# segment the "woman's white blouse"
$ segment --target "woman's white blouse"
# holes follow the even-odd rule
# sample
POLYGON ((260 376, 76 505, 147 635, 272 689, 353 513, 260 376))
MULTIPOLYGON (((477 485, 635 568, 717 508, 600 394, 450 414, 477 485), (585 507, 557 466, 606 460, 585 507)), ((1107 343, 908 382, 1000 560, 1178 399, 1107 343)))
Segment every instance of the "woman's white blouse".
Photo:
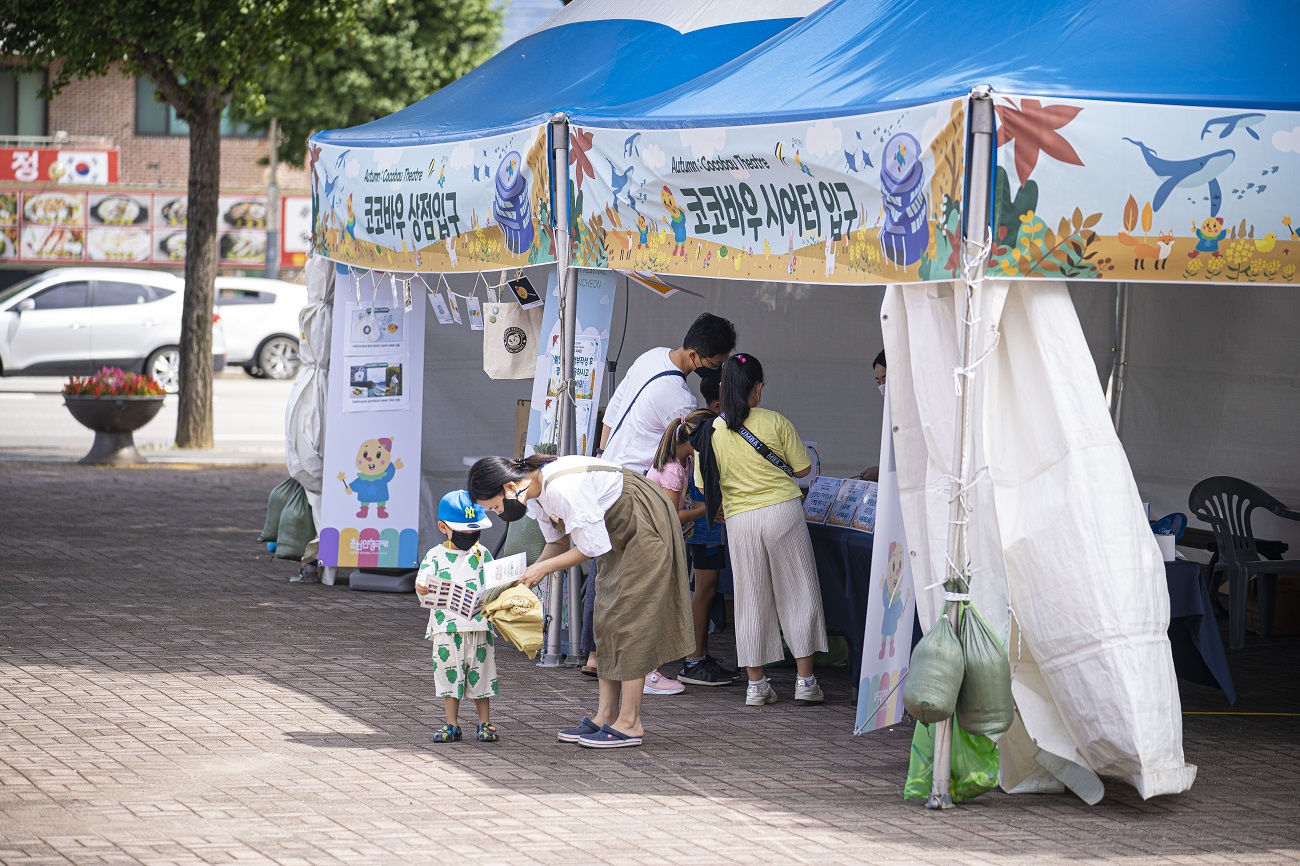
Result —
POLYGON ((617 465, 597 458, 571 456, 558 459, 542 467, 544 488, 540 497, 526 501, 529 515, 536 519, 547 543, 559 541, 567 534, 582 553, 594 558, 610 551, 612 546, 605 525, 605 514, 623 492, 623 476, 621 471, 601 471, 569 474, 549 482, 550 477, 565 470, 593 466, 601 466, 619 470, 617 465))

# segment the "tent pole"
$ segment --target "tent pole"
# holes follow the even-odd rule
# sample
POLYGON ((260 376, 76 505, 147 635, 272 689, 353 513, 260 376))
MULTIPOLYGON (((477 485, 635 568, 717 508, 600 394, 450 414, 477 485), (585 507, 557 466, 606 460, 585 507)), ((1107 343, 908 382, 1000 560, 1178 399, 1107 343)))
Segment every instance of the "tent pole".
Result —
POLYGON ((1119 434, 1122 412, 1124 387, 1127 369, 1127 342, 1130 313, 1130 287, 1128 283, 1117 283, 1115 315, 1112 350, 1112 366, 1107 386, 1107 400, 1114 428, 1119 434))
MULTIPOLYGON (((569 144, 568 118, 558 113, 551 120, 552 166, 554 183, 555 246, 557 281, 560 295, 561 371, 566 398, 558 400, 556 421, 559 430, 557 457, 576 453, 573 375, 576 323, 576 272, 570 264, 571 247, 569 236, 570 219, 568 193, 569 144)), ((561 580, 553 574, 548 595, 548 627, 541 665, 558 667, 563 661, 560 626, 565 611, 561 580)), ((583 615, 580 570, 574 566, 565 574, 568 590, 568 634, 570 663, 579 658, 583 615)))
MULTIPOLYGON (((959 349, 961 371, 970 371, 975 361, 976 322, 980 311, 979 285, 982 280, 989 221, 989 191, 993 154, 994 113, 990 89, 982 85, 971 92, 969 105, 972 132, 963 270, 958 307, 961 317, 959 349), (972 249, 979 258, 971 261, 972 249)), ((971 475, 971 457, 973 448, 974 380, 971 375, 959 375, 960 390, 949 521, 948 557, 945 589, 957 592, 966 576, 968 561, 967 515, 962 506, 963 490, 971 475)), ((936 724, 932 790, 926 805, 930 809, 947 809, 953 806, 950 789, 953 719, 936 724)), ((945 617, 958 629, 957 605, 945 603, 945 617)))

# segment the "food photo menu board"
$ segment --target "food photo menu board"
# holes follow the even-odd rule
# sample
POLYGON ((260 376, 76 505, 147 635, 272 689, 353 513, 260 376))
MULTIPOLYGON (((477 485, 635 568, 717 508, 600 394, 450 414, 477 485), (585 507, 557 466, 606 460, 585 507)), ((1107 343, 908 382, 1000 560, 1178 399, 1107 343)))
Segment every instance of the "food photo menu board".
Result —
MULTIPOLYGON (((0 191, 0 262, 128 264, 183 265, 186 254, 187 198, 184 194, 125 191, 99 192, 75 192, 60 190, 0 191)), ((218 238, 218 260, 223 266, 261 267, 266 261, 267 199, 254 195, 227 195, 219 197, 218 238)))

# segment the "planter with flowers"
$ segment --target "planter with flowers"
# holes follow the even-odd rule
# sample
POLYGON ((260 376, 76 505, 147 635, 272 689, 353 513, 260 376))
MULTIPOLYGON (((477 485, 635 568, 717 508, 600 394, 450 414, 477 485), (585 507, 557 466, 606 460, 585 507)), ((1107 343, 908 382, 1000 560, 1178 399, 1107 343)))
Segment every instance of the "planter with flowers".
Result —
POLYGON ((163 387, 151 377, 106 367, 90 377, 71 377, 63 388, 64 402, 74 418, 84 426, 95 432, 95 439, 90 452, 79 462, 83 464, 108 465, 138 464, 145 461, 136 448, 133 439, 133 432, 151 421, 162 407, 165 395, 163 387))

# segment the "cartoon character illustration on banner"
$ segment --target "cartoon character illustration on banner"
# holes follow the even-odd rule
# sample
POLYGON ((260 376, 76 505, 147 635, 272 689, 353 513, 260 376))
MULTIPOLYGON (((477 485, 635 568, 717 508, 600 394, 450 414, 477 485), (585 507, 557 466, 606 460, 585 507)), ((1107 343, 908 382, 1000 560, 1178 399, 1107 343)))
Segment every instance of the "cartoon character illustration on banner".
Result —
POLYGON ((340 472, 337 477, 343 482, 346 492, 357 496, 360 507, 357 513, 358 518, 368 518, 370 504, 376 506, 376 518, 387 519, 389 515, 386 509, 389 498, 389 485, 398 470, 402 469, 402 459, 392 460, 392 450, 393 438, 367 439, 359 446, 355 462, 357 475, 350 484, 346 479, 346 473, 340 472))
POLYGON ((902 588, 904 568, 904 548, 897 541, 890 541, 889 557, 886 575, 881 588, 881 602, 883 606, 881 638, 879 658, 884 659, 888 649, 888 656, 893 657, 895 653, 895 638, 907 601, 907 590, 902 588))
POLYGON ((518 151, 511 150, 504 155, 498 167, 495 182, 495 197, 492 207, 493 214, 503 231, 506 246, 512 253, 521 254, 533 245, 534 230, 528 193, 528 181, 522 170, 522 160, 518 151))
POLYGON ((928 202, 924 187, 925 175, 922 159, 923 153, 917 139, 909 133, 899 131, 886 142, 880 173, 881 197, 886 219, 879 238, 884 254, 889 261, 905 266, 918 262, 930 242, 928 202))
POLYGON ((675 257, 679 255, 687 257, 686 246, 687 235, 685 215, 678 205, 670 188, 665 184, 661 191, 661 201, 668 213, 662 220, 672 228, 674 243, 671 255, 675 257))

